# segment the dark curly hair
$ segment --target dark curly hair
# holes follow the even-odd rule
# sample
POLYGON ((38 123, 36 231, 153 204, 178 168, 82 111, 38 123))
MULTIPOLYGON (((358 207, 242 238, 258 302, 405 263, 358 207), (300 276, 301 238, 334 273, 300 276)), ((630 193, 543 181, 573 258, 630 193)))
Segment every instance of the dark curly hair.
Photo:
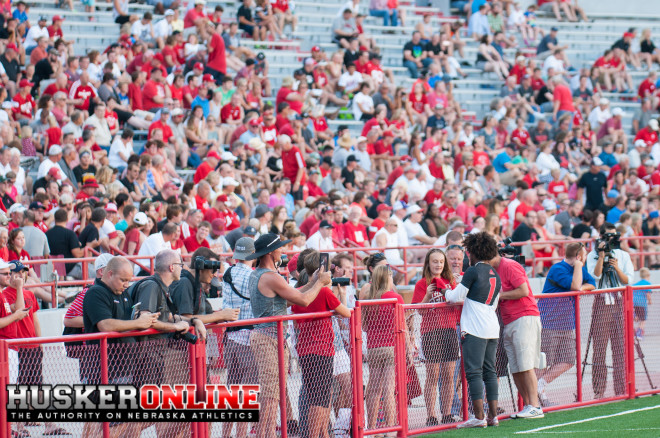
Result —
POLYGON ((464 246, 466 250, 475 261, 489 261, 496 257, 498 253, 497 243, 492 236, 485 232, 478 232, 480 233, 470 234, 464 238, 464 246))

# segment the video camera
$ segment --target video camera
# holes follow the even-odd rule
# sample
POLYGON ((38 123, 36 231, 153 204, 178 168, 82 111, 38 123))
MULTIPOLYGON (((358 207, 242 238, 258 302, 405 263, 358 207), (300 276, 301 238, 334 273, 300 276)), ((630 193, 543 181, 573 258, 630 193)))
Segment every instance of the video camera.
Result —
POLYGON ((621 237, 619 233, 606 233, 601 236, 601 238, 596 241, 597 252, 603 251, 606 253, 611 253, 615 249, 620 249, 620 237, 621 237), (606 244, 601 248, 602 243, 606 244))
POLYGON ((200 256, 196 256, 192 262, 192 269, 197 270, 204 270, 209 269, 215 271, 219 270, 221 267, 221 262, 216 260, 210 260, 200 256))
POLYGON ((518 249, 511 245, 511 238, 507 237, 502 242, 498 247, 498 251, 500 256, 506 258, 511 259, 515 261, 524 267, 525 267, 525 256, 518 254, 518 249))

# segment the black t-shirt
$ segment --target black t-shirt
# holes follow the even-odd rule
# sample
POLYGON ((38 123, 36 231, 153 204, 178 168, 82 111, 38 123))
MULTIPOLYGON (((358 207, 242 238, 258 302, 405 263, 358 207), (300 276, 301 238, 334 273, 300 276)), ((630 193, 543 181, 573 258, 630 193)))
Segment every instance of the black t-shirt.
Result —
POLYGON ((535 144, 539 144, 550 139, 550 130, 546 128, 545 130, 539 131, 538 129, 534 129, 530 132, 530 136, 532 140, 535 144))
POLYGON ((611 49, 618 48, 626 52, 628 51, 630 47, 630 43, 626 42, 625 42, 623 38, 622 38, 618 40, 611 46, 611 49))
MULTIPOLYGON (((136 286, 136 290, 132 291, 133 296, 133 300, 137 305, 139 302, 139 310, 154 313, 160 312, 158 320, 162 322, 174 322, 170 318, 172 313, 166 301, 165 294, 168 293, 168 289, 157 274, 149 277, 136 286)), ((161 334, 157 335, 149 335, 147 339, 156 339, 170 336, 167 334, 161 334)))
POLYGON ((346 50, 344 54, 344 59, 343 61, 345 66, 347 66, 352 63, 354 63, 359 59, 359 55, 360 55, 358 51, 353 52, 349 50, 346 50))
POLYGON ((588 225, 583 223, 579 223, 581 224, 576 225, 571 232, 571 237, 577 239, 581 239, 583 234, 586 233, 591 234, 591 227, 588 225))
POLYGON ((82 183, 83 181, 83 175, 87 174, 91 174, 95 175, 97 171, 96 167, 94 165, 90 165, 87 169, 84 169, 79 165, 72 170, 78 183, 82 183))
POLYGON ((15 202, 7 193, 2 196, 2 202, 5 207, 7 209, 11 207, 15 202))
POLYGON ((586 201, 585 208, 594 209, 601 205, 603 202, 603 190, 607 185, 607 180, 605 175, 601 172, 595 174, 591 172, 584 173, 578 182, 578 187, 586 189, 586 201))
POLYGON ((46 80, 51 78, 51 76, 54 72, 48 58, 44 58, 35 64, 35 71, 33 79, 35 83, 35 87, 39 85, 41 80, 46 80))
POLYGON ((548 98, 546 96, 547 93, 550 93, 550 91, 546 85, 545 85, 539 89, 535 97, 535 100, 536 104, 541 105, 544 103, 549 102, 548 98))
POLYGON ((253 21, 252 17, 252 13, 251 9, 246 7, 243 5, 241 5, 238 10, 237 12, 237 16, 239 24, 240 25, 241 24, 240 17, 244 17, 245 19, 249 21, 253 21))
POLYGON ((434 56, 435 55, 439 55, 441 53, 448 53, 443 48, 442 44, 441 43, 435 44, 430 43, 432 42, 428 42, 425 47, 426 52, 432 52, 434 56))
POLYGON ((37 191, 37 189, 41 188, 45 189, 47 184, 45 177, 44 177, 37 179, 33 184, 33 196, 37 191))
MULTIPOLYGON (((51 252, 51 255, 62 255, 66 258, 75 258, 71 250, 81 247, 79 239, 73 231, 64 227, 57 225, 47 231, 46 235, 51 252)), ((66 263, 65 265, 67 274, 75 267, 75 263, 66 263)))
MULTIPOLYGON (((410 41, 404 45, 403 49, 404 53, 406 51, 410 51, 412 55, 413 58, 417 58, 421 57, 424 51, 424 49, 421 43, 415 44, 411 41, 410 41)), ((406 61, 405 57, 403 61, 406 61)))
POLYGON ((126 177, 125 177, 120 180, 120 182, 128 189, 129 193, 135 192, 135 190, 134 183, 129 181, 126 177))
POLYGON ((16 59, 9 61, 4 54, 0 56, 0 62, 3 66, 9 79, 15 82, 17 81, 19 70, 20 72, 20 65, 16 59))
POLYGON ((660 235, 660 231, 658 227, 654 227, 650 228, 648 224, 648 220, 644 220, 642 226, 642 231, 644 236, 656 236, 660 235))
POLYGON ((352 184, 353 187, 355 187, 355 182, 356 178, 355 171, 350 171, 346 168, 342 168, 341 176, 344 180, 344 185, 346 188, 348 183, 352 184))
POLYGON ((444 129, 446 126, 446 122, 443 116, 437 117, 439 116, 433 115, 427 120, 427 128, 435 128, 444 129))
POLYGON ((195 277, 193 273, 184 270, 181 274, 181 279, 171 284, 170 289, 170 294, 173 301, 181 315, 201 315, 213 313, 213 309, 198 285, 197 291, 193 286, 195 282, 195 277), (200 301, 204 304, 200 306, 200 301))
POLYGON ((647 41, 641 41, 640 46, 640 51, 643 53, 650 53, 650 54, 654 53, 656 47, 655 47, 654 43, 650 40, 645 40, 647 41))
MULTIPOLYGON (((99 239, 99 234, 98 230, 94 225, 90 223, 82 231, 79 236, 79 240, 82 247, 86 246, 88 242, 91 242, 95 240, 99 239)), ((98 245, 93 249, 97 249, 100 245, 98 245)))
MULTIPOLYGON (((530 227, 526 223, 521 223, 514 231, 511 237, 512 242, 524 242, 538 239, 536 230, 530 227)), ((521 255, 522 248, 521 246, 516 246, 517 255, 521 255)))

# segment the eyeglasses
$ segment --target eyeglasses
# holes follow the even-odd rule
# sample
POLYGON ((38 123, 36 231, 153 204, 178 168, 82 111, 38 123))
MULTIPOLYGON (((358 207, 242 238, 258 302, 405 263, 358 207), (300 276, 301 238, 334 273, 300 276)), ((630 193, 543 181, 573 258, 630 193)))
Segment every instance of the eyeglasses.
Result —
POLYGON ((177 263, 172 263, 172 266, 181 266, 179 267, 183 268, 185 264, 181 262, 177 263))
POLYGON ((447 250, 452 250, 456 249, 462 251, 464 251, 463 247, 460 245, 454 244, 447 246, 447 250))

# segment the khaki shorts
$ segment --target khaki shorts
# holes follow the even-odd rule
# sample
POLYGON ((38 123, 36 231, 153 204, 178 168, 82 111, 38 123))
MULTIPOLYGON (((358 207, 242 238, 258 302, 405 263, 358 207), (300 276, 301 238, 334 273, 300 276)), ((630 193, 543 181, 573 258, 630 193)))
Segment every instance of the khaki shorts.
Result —
POLYGON ((504 326, 502 337, 502 342, 508 358, 510 371, 514 374, 531 370, 539 367, 541 347, 541 322, 539 316, 523 316, 504 326))
POLYGON ((547 367, 560 363, 571 364, 575 364, 576 358, 576 353, 575 330, 558 330, 542 329, 542 336, 541 349, 546 355, 547 367))
MULTIPOLYGON (((266 335, 254 329, 250 336, 250 347, 256 362, 259 377, 260 391, 260 396, 264 398, 279 399, 279 380, 278 351, 277 338, 266 335)), ((289 358, 289 351, 285 343, 284 348, 284 369, 285 377, 288 372, 289 358)))

